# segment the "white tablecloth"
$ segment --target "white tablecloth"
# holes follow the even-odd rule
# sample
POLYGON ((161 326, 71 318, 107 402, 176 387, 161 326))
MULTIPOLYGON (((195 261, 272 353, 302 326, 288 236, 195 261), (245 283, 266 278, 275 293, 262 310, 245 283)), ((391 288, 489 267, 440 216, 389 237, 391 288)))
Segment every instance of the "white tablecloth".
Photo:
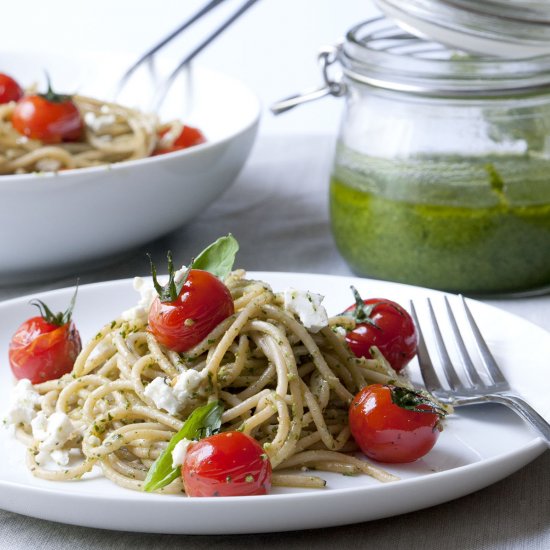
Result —
MULTIPOLYGON (((393 518, 349 526, 304 532, 220 537, 150 535, 112 532, 63 525, 30 518, 0 510, 0 549, 44 548, 77 550, 86 548, 157 549, 180 545, 189 549, 253 547, 289 548, 375 547, 379 550, 408 548, 469 549, 550 549, 550 453, 546 453, 512 476, 479 492, 439 506, 393 518)), ((176 258, 191 258, 195 252, 222 234, 232 232, 241 243, 238 264, 250 270, 311 272, 334 274, 351 274, 335 248, 330 234, 327 206, 328 176, 332 161, 333 137, 296 135, 288 137, 261 137, 255 147, 251 159, 235 184, 194 222, 159 240, 130 253, 116 264, 79 274, 82 283, 149 274, 145 252, 150 251, 159 265, 164 265, 166 250, 171 249, 176 258)), ((550 296, 525 299, 486 301, 550 329, 550 296)), ((76 274, 69 274, 65 279, 24 286, 0 288, 0 298, 14 297, 45 289, 73 285, 76 274)))

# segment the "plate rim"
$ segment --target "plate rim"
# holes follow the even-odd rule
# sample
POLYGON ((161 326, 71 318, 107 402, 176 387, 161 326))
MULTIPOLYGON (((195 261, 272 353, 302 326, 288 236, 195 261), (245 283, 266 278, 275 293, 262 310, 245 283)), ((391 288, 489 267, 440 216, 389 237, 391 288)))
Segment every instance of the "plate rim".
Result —
MULTIPOLYGON (((464 493, 451 495, 419 507, 415 505, 401 513, 422 509, 438 503, 453 500, 471 492, 482 489, 491 484, 506 477, 532 461, 546 450, 546 445, 541 438, 532 433, 532 438, 522 446, 488 458, 484 458, 448 469, 396 481, 395 485, 406 490, 413 490, 426 484, 439 486, 474 472, 493 471, 493 475, 487 483, 478 481, 473 489, 467 489, 464 493), (492 470, 501 470, 498 475, 492 470)), ((80 490, 66 492, 47 487, 0 479, 0 486, 11 492, 20 492, 28 496, 34 493, 41 497, 53 497, 69 502, 86 502, 88 506, 128 504, 139 507, 150 502, 154 505, 161 503, 165 510, 176 508, 182 511, 212 506, 229 508, 237 502, 243 503, 242 497, 226 497, 222 499, 208 496, 199 500, 180 499, 175 495, 146 495, 127 490, 114 495, 92 494, 80 490)), ((319 498, 330 503, 343 497, 357 498, 361 496, 384 494, 389 484, 378 483, 355 487, 344 487, 334 488, 322 493, 310 491, 294 492, 257 496, 246 499, 246 503, 269 502, 269 506, 276 506, 287 501, 292 503, 301 502, 314 505, 319 498)), ((345 275, 335 275, 316 273, 280 271, 247 271, 247 276, 254 278, 274 278, 280 277, 290 281, 294 277, 306 277, 312 280, 310 287, 314 287, 314 279, 368 282, 402 288, 402 290, 413 289, 431 294, 457 296, 450 293, 404 284, 345 275)), ((213 534, 218 533, 254 533, 287 530, 273 524, 271 529, 242 529, 218 531, 183 528, 152 530, 137 526, 131 527, 127 521, 117 527, 109 526, 104 528, 165 533, 213 534)), ((74 285, 60 288, 41 291, 0 301, 0 310, 28 302, 29 297, 47 297, 73 292, 74 285)), ((505 314, 517 321, 538 329, 550 341, 550 332, 530 321, 492 305, 474 300, 481 307, 486 308, 493 314, 505 314)), ((103 287, 131 286, 134 277, 87 283, 79 287, 90 292, 98 291, 103 287)), ((92 520, 83 517, 81 521, 68 523, 91 527, 102 527, 92 520)), ((14 511, 35 517, 60 521, 47 513, 41 515, 14 509, 14 511)), ((358 520, 365 521, 396 515, 390 513, 358 520)), ((336 519, 334 523, 324 523, 326 527, 347 523, 336 519)), ((9 509, 8 503, 0 503, 4 508, 9 509)), ((315 527, 310 523, 302 529, 315 527)))

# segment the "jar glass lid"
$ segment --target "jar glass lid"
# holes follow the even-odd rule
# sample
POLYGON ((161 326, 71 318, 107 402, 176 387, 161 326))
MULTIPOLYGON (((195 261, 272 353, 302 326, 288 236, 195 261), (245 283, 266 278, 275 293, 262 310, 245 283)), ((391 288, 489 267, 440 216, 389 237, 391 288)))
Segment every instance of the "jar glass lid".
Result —
POLYGON ((495 56, 507 58, 524 58, 550 54, 550 0, 390 0, 376 0, 380 9, 401 27, 417 36, 426 37, 451 47, 482 56, 495 56))

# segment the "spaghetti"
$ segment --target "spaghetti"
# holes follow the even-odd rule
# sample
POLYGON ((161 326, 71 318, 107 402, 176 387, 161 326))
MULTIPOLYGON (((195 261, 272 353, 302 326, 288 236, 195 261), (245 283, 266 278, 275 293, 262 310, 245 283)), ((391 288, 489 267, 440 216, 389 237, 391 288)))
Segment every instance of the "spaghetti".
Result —
POLYGON ((27 138, 15 130, 11 120, 17 102, 0 104, 0 175, 54 171, 68 169, 82 168, 138 159, 151 156, 157 147, 170 148, 183 129, 183 125, 179 120, 160 125, 156 116, 116 104, 76 95, 72 98, 82 116, 84 123, 84 134, 82 140, 48 145, 38 140, 27 138))
MULTIPOLYGON (((376 350, 373 359, 358 358, 351 354, 343 339, 342 328, 353 328, 355 321, 349 317, 333 317, 317 332, 310 331, 285 305, 282 295, 273 292, 266 283, 247 279, 244 270, 231 272, 225 281, 234 301, 235 313, 220 324, 199 344, 182 355, 162 347, 147 330, 147 313, 150 302, 145 292, 142 307, 133 308, 101 329, 82 351, 76 361, 72 373, 28 388, 34 411, 16 427, 16 435, 28 446, 27 465, 36 477, 53 480, 78 479, 97 465, 110 480, 127 489, 141 490, 149 468, 194 409, 213 400, 223 402, 222 431, 241 430, 257 439, 263 446, 274 470, 273 485, 324 487, 325 481, 304 471, 312 469, 351 474, 367 474, 381 481, 392 481, 394 476, 354 456, 356 445, 350 437, 347 416, 348 404, 359 389, 370 383, 395 383, 407 385, 376 350), (164 399, 159 407, 159 387, 169 397, 179 392, 179 400, 164 399), (54 468, 51 459, 59 463, 54 468)), ((167 493, 178 493, 184 490, 180 478, 161 490, 167 493)))

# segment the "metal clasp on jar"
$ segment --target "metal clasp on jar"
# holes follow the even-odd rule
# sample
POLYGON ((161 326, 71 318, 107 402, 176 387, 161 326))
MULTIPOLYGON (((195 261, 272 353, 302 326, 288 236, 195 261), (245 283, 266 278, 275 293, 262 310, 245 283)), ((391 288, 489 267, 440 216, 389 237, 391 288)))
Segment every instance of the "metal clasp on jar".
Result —
POLYGON ((324 83, 322 87, 308 90, 292 96, 275 103, 271 107, 271 111, 276 115, 280 114, 302 104, 320 99, 329 95, 336 97, 340 97, 346 94, 347 90, 346 85, 342 82, 340 73, 334 73, 334 66, 339 57, 341 45, 324 47, 318 55, 318 60, 321 66, 324 83))

